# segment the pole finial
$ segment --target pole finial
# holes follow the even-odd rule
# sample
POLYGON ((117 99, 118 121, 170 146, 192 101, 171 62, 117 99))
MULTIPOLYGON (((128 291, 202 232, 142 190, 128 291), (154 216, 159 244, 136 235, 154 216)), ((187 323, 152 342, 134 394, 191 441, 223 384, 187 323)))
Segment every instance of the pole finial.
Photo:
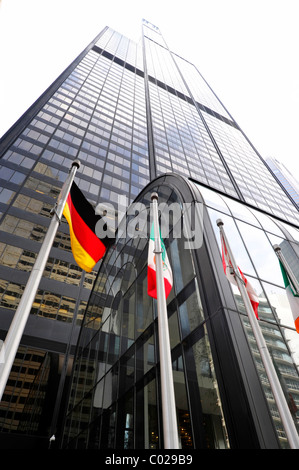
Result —
POLYGON ((158 200, 158 193, 157 192, 153 192, 151 195, 151 200, 155 200, 154 199, 158 200))
POLYGON ((274 246, 273 244, 273 248, 275 252, 281 251, 281 247, 279 245, 275 244, 274 246))
POLYGON ((217 226, 221 226, 225 224, 223 222, 222 219, 217 219, 216 222, 217 226))
POLYGON ((77 166, 77 168, 79 168, 81 164, 80 161, 81 160, 76 159, 72 162, 72 166, 77 166))

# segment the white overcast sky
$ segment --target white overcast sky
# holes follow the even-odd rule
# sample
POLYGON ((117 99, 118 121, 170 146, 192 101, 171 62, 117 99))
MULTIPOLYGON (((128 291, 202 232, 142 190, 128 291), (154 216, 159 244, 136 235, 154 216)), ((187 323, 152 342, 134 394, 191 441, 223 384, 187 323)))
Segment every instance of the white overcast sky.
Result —
POLYGON ((299 99, 299 31, 298 22, 299 4, 297 0, 135 0, 0 0, 0 136, 4 134, 11 126, 57 77, 97 35, 107 25, 135 40, 140 38, 142 17, 159 27, 170 48, 195 64, 222 102, 263 157, 272 156, 283 162, 298 180, 299 176, 298 121, 299 99))

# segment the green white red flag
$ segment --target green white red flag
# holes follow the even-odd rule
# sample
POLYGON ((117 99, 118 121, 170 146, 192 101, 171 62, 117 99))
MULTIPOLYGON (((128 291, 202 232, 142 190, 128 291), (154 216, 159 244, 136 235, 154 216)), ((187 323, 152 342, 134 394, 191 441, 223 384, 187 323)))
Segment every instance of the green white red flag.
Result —
POLYGON ((293 316, 295 327, 298 334, 299 332, 299 296, 296 291, 296 290, 293 286, 291 281, 284 267, 283 263, 279 260, 279 262, 284 282, 287 296, 293 316))
MULTIPOLYGON (((156 273, 155 248, 154 225, 152 225, 149 242, 148 257, 148 295, 152 297, 157 299, 157 284, 156 273)), ((159 230, 162 255, 163 275, 166 300, 171 290, 173 285, 173 277, 172 272, 167 254, 164 243, 161 236, 161 232, 159 230)))

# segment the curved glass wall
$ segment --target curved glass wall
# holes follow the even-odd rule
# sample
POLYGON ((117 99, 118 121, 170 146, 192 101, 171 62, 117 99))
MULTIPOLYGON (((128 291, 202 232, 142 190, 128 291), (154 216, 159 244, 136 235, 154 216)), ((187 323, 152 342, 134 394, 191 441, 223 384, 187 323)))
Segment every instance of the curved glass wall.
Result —
POLYGON ((219 230, 215 221, 221 217, 237 262, 258 293, 260 324, 296 424, 299 416, 298 338, 286 296, 278 261, 272 245, 279 244, 285 256, 297 266, 298 275, 299 230, 262 213, 180 177, 168 176, 159 178, 145 189, 138 199, 144 206, 144 227, 136 223, 135 214, 128 216, 119 230, 116 243, 105 256, 89 301, 80 335, 75 359, 69 406, 64 426, 63 446, 68 448, 121 449, 163 449, 156 300, 147 295, 147 260, 148 238, 139 234, 149 233, 149 210, 151 192, 158 191, 159 203, 176 204, 182 209, 179 221, 171 213, 169 219, 169 231, 163 236, 174 278, 174 285, 167 301, 178 429, 181 448, 238 448, 251 439, 249 446, 266 448, 270 441, 277 447, 289 448, 288 443, 239 292, 227 282, 222 269, 219 230), (200 207, 204 230, 202 243, 195 247, 182 236, 176 236, 188 216, 187 204, 203 200, 205 208, 200 207))
MULTIPOLYGON (((299 228, 289 225, 262 212, 248 207, 242 204, 201 186, 196 185, 204 199, 219 247, 221 251, 219 232, 216 220, 221 218, 224 223, 224 228, 234 254, 236 261, 249 281, 254 287, 259 298, 259 323, 296 425, 299 430, 299 379, 298 375, 299 357, 299 336, 295 329, 293 316, 288 300, 278 259, 273 248, 275 244, 279 245, 284 256, 299 282, 299 228)), ((280 442, 281 447, 288 447, 288 443, 273 396, 255 341, 240 293, 237 287, 229 284, 233 292, 244 327, 264 390, 280 442)))
MULTIPOLYGON (((163 447, 162 419, 161 415, 159 362, 156 300, 147 295, 147 238, 132 238, 130 233, 123 238, 121 229, 116 244, 104 260, 89 303, 81 333, 75 366, 69 410, 66 422, 64 440, 67 447, 88 448, 158 449, 163 447)), ((196 447, 211 448, 225 448, 229 445, 204 317, 192 252, 184 247, 184 239, 172 236, 175 228, 170 215, 169 233, 164 239, 174 275, 174 286, 167 300, 178 428, 181 448, 191 449, 196 447)), ((158 189, 160 202, 175 203, 183 207, 183 201, 178 194, 169 187, 161 185, 158 189)), ((151 191, 143 196, 142 203, 147 207, 146 216, 149 222, 148 212, 151 191)), ((127 229, 135 217, 127 219, 127 229)))

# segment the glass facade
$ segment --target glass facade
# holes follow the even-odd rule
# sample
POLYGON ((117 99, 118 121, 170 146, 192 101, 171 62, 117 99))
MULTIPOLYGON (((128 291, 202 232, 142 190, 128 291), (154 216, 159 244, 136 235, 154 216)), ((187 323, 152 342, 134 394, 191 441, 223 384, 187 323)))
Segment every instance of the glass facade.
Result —
MULTIPOLYGON (((77 158, 82 162, 75 181, 86 197, 95 206, 108 204, 128 206, 150 182, 161 175, 172 173, 197 182, 201 188, 243 204, 241 214, 252 210, 260 224, 263 216, 269 225, 271 215, 295 237, 284 248, 296 266, 291 250, 297 251, 296 232, 299 223, 298 208, 195 67, 169 49, 158 28, 144 20, 142 40, 137 44, 108 27, 86 48, 0 141, 0 339, 4 339, 50 222, 51 212, 73 160, 77 158)), ((57 233, 31 312, 19 353, 29 350, 41 357, 41 369, 31 367, 30 355, 23 355, 22 363, 16 359, 10 380, 27 368, 32 373, 26 375, 26 387, 18 380, 6 388, 4 398, 0 405, 0 432, 4 435, 40 437, 46 442, 56 421, 60 422, 66 406, 65 397, 59 395, 60 386, 67 385, 78 337, 94 332, 101 344, 90 346, 90 354, 104 354, 92 368, 89 357, 84 358, 78 370, 91 373, 82 387, 96 387, 94 412, 85 405, 80 412, 86 424, 86 433, 91 433, 90 422, 94 427, 94 438, 78 437, 84 427, 78 417, 71 416, 68 432, 70 440, 97 447, 101 438, 103 447, 119 446, 161 448, 161 433, 155 307, 145 295, 144 259, 140 257, 139 276, 135 277, 134 256, 145 252, 147 241, 127 240, 119 245, 107 262, 112 274, 122 259, 128 258, 125 278, 113 279, 97 265, 92 273, 85 273, 75 264, 71 251, 68 227, 64 219, 57 233), (146 402, 143 433, 137 436, 136 403, 140 410, 146 402), (114 384, 122 372, 127 394, 121 397, 114 384), (105 293, 111 304, 97 304, 96 297, 102 302, 101 293, 105 293), (105 423, 112 432, 102 436, 100 423, 105 423), (33 400, 39 385, 46 392, 33 400), (36 423, 28 426, 28 408, 36 423), (139 318, 130 308, 141 305, 139 318), (49 395, 58 399, 48 406, 49 395), (60 404, 59 417, 52 410, 60 404), (125 292, 125 298, 116 292, 125 292), (110 334, 113 322, 114 336, 110 334)), ((206 327, 203 299, 193 252, 189 252, 190 263, 184 258, 180 259, 179 241, 175 239, 170 245, 173 263, 177 263, 176 285, 170 305, 176 396, 182 406, 178 411, 182 447, 227 447, 231 445, 214 369, 210 332, 206 327), (200 409, 190 399, 191 389, 207 399, 200 409), (186 371, 185 364, 188 357, 194 368, 186 371), (203 438, 202 429, 210 429, 203 438), (201 422, 199 429, 193 423, 201 422)), ((264 313, 270 315, 268 288, 278 299, 283 287, 276 279, 264 276, 265 264, 250 258, 255 236, 266 232, 263 226, 252 222, 247 232, 246 220, 237 218, 236 233, 250 254, 244 257, 248 275, 259 280, 257 285, 268 298, 264 313)), ((286 237, 284 229, 269 234, 280 240, 286 237)), ((291 325, 283 334, 295 335, 291 325)), ((262 237, 265 248, 270 238, 268 234, 262 237)), ((78 399, 72 396, 72 404, 78 407, 78 399)), ((74 392, 84 399, 84 390, 74 392)), ((179 194, 167 195, 165 201, 179 194)), ((277 311, 284 308, 276 304, 277 311)))
MULTIPOLYGON (((158 449, 163 448, 161 428, 159 363, 156 302, 147 293, 147 239, 123 234, 128 232, 124 223, 115 246, 108 255, 97 278, 84 320, 78 345, 78 355, 75 362, 69 414, 66 421, 65 436, 67 447, 84 448, 158 449)), ((192 449, 200 442, 206 448, 228 448, 227 435, 210 346, 192 253, 184 248, 184 239, 172 237, 175 227, 170 225, 167 241, 174 274, 174 288, 168 298, 168 310, 174 381, 180 441, 181 448, 192 449), (197 403, 199 395, 201 404, 197 403)), ((183 204, 182 198, 168 187, 161 186, 161 202, 183 204)), ((149 208, 150 194, 146 192, 142 201, 149 208)), ((147 215, 149 221, 149 209, 147 215)))
MULTIPOLYGON (((279 245, 285 257, 292 265, 293 271, 298 279, 299 257, 299 228, 295 229, 286 223, 251 208, 247 208, 242 205, 223 196, 218 195, 198 185, 200 191, 203 196, 214 232, 220 249, 220 242, 218 229, 216 221, 220 217, 223 221, 228 239, 232 241, 234 254, 239 263, 243 268, 247 278, 253 285, 259 297, 259 323, 294 420, 299 431, 298 384, 298 361, 299 339, 294 327, 294 321, 288 300, 278 260, 273 248, 275 244, 279 245)), ((288 448, 288 444, 267 376, 255 343, 254 336, 238 289, 231 285, 238 310, 241 314, 242 323, 249 343, 268 404, 280 444, 281 448, 288 448)))
MULTIPOLYGON (((23 118, 17 130, 12 129, 1 141, 0 236, 1 336, 3 340, 47 230, 54 205, 74 158, 80 158, 81 164, 77 184, 92 204, 96 205, 100 202, 117 202, 119 195, 124 195, 131 201, 149 181, 149 170, 144 82, 143 77, 118 62, 118 58, 130 59, 130 67, 137 66, 139 54, 136 46, 118 33, 110 31, 98 37, 80 59, 70 66, 63 78, 54 83, 46 99, 40 99, 32 119, 23 118), (110 48, 119 54, 114 61, 109 52, 110 48), (106 51, 98 48, 106 43, 106 51)), ((64 355, 71 335, 72 348, 74 348, 82 318, 98 266, 90 273, 84 273, 75 263, 72 256, 67 223, 61 223, 37 294, 33 304, 28 325, 28 339, 24 339, 26 347, 42 341, 42 350, 51 350, 58 360, 64 355), (51 322, 48 327, 45 319, 51 322)), ((24 392, 21 387, 7 387, 0 408, 0 430, 4 433, 24 433, 25 405, 14 412, 14 419, 10 421, 11 410, 24 392)), ((47 428, 43 429, 44 435, 48 434, 51 423, 48 418, 47 428)), ((27 386, 27 400, 30 400, 30 387, 27 386)), ((32 373, 32 386, 38 377, 32 373)))
MULTIPOLYGON (((228 283, 223 273, 219 230, 215 221, 220 217, 223 221, 228 239, 232 241, 234 254, 245 275, 255 288, 259 298, 259 323, 288 401, 295 424, 299 425, 299 395, 298 356, 299 340, 294 325, 277 257, 272 244, 279 244, 287 258, 289 249, 298 272, 299 229, 291 236, 293 229, 286 223, 195 183, 170 177, 159 178, 143 191, 138 199, 147 209, 148 225, 151 192, 158 191, 160 203, 177 203, 183 208, 193 192, 194 202, 204 203, 203 230, 203 244, 197 249, 186 246, 186 238, 175 236, 176 225, 169 224, 169 233, 164 239, 174 278, 174 286, 167 301, 178 428, 181 449, 223 449, 228 448, 273 447, 290 448, 239 290, 228 283), (250 429, 252 421, 258 420, 262 436, 250 429), (239 380, 244 395, 236 396, 239 380), (212 276, 221 278, 211 286, 212 276), (213 249, 213 260, 206 260, 213 249), (238 367, 234 368, 232 361, 238 362, 238 367), (237 357, 242 349, 242 357, 237 357)), ((83 322, 74 366, 69 406, 64 429, 64 445, 68 448, 103 449, 163 449, 162 415, 161 417, 157 304, 147 293, 147 238, 125 236, 131 219, 129 215, 124 220, 114 247, 107 253, 93 289, 83 322)))
POLYGON ((275 175, 290 195, 297 205, 299 205, 299 183, 295 177, 291 173, 282 163, 275 159, 271 158, 266 158, 266 162, 269 166, 275 175))

